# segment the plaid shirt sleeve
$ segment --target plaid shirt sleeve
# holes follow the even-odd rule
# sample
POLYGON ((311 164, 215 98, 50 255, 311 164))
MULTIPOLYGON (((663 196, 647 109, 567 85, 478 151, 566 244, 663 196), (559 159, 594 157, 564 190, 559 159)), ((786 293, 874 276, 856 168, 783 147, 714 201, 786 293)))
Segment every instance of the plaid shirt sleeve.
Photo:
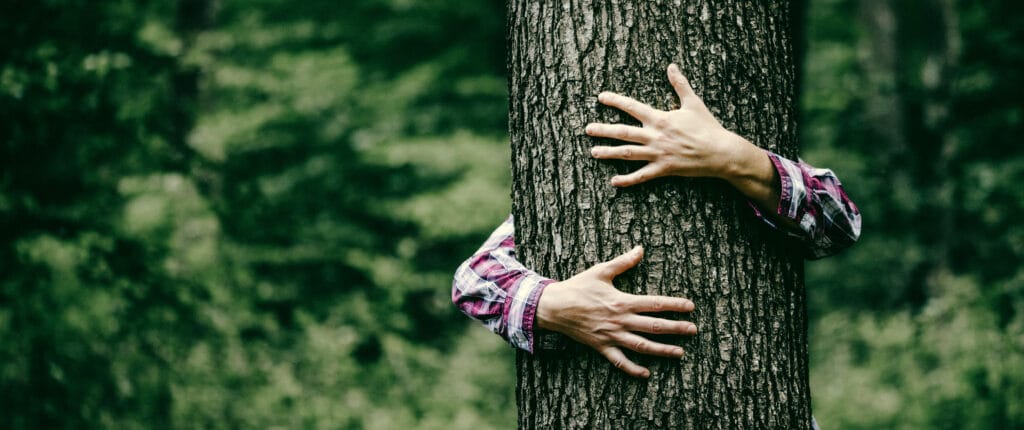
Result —
POLYGON ((829 169, 819 169, 804 163, 792 161, 773 153, 767 152, 780 177, 780 201, 776 210, 777 215, 791 220, 800 227, 797 231, 778 227, 755 206, 751 204, 757 216, 769 225, 799 239, 805 245, 808 258, 815 259, 833 255, 851 245, 859 239, 861 228, 861 217, 858 209, 846 194, 835 174, 829 169))
POLYGON ((479 250, 459 266, 455 274, 452 291, 452 302, 467 316, 484 324, 487 328, 506 339, 512 346, 530 352, 534 352, 534 326, 537 307, 542 292, 546 286, 554 281, 539 275, 523 266, 515 257, 514 222, 511 214, 491 235, 479 250))

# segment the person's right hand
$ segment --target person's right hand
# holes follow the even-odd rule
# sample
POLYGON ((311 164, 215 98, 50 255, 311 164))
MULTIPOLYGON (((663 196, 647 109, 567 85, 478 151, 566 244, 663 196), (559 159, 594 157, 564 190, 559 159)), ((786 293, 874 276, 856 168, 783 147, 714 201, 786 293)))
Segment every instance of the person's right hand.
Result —
POLYGON ((612 283, 613 278, 639 263, 643 253, 643 247, 638 247, 609 261, 597 264, 565 281, 552 283, 546 287, 539 301, 536 318, 540 328, 561 333, 596 350, 617 367, 631 376, 645 378, 650 376, 650 371, 628 359, 619 347, 624 347, 640 353, 681 359, 685 351, 679 346, 655 342, 639 335, 634 332, 661 334, 692 335, 697 334, 697 327, 691 322, 670 320, 639 314, 645 312, 691 312, 695 306, 690 300, 675 297, 635 295, 624 293, 615 288, 612 283))

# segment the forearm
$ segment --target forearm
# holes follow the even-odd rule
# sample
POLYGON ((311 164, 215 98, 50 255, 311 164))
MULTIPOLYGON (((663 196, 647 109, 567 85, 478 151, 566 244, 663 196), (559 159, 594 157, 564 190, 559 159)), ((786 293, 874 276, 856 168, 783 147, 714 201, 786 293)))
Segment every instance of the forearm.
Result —
POLYGON ((529 351, 533 350, 535 316, 539 299, 545 287, 553 281, 528 269, 514 258, 514 225, 510 216, 491 236, 477 252, 459 266, 454 277, 452 291, 452 301, 464 314, 481 323, 517 348, 529 351))
POLYGON ((728 147, 732 148, 730 161, 721 168, 719 177, 725 180, 742 193, 757 208, 757 214, 770 224, 803 241, 811 258, 818 258, 834 254, 858 240, 860 232, 860 215, 858 209, 848 197, 833 172, 781 157, 757 147, 745 139, 731 132, 727 132, 728 147))
POLYGON ((746 196, 756 209, 757 215, 773 226, 799 239, 805 244, 809 258, 818 258, 835 254, 858 240, 860 232, 860 215, 858 209, 848 197, 833 172, 781 157, 761 149, 733 133, 734 161, 721 177, 746 196))
POLYGON ((781 194, 780 176, 776 167, 766 151, 758 147, 746 139, 734 133, 728 132, 725 138, 732 140, 729 147, 736 148, 730 163, 726 164, 720 177, 725 180, 741 193, 758 208, 760 213, 769 217, 772 221, 790 229, 796 229, 800 226, 795 220, 781 215, 779 209, 781 194))
POLYGON ((595 158, 648 161, 646 165, 628 174, 614 176, 610 182, 615 187, 631 186, 662 176, 713 177, 726 180, 749 200, 759 216, 770 225, 802 240, 813 258, 834 254, 858 239, 860 232, 860 216, 856 207, 846 195, 834 174, 826 169, 819 169, 766 152, 740 136, 725 129, 704 104, 675 65, 669 65, 668 76, 680 99, 679 110, 661 111, 628 97, 603 91, 597 98, 601 103, 621 109, 642 122, 640 127, 621 124, 591 123, 583 130, 590 136, 607 138, 633 143, 614 146, 594 146, 591 152, 595 158))

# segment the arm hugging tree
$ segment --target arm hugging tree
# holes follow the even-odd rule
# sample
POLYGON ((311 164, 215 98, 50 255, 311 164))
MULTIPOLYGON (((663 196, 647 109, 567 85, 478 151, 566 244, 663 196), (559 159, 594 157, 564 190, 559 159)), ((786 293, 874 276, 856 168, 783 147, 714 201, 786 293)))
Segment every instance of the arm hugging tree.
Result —
POLYGON ((583 347, 518 355, 519 428, 690 428, 695 429, 810 428, 810 401, 807 376, 806 317, 801 253, 780 235, 767 231, 752 215, 746 199, 724 181, 713 179, 661 179, 630 188, 609 187, 607 178, 637 170, 636 162, 595 160, 590 155, 592 146, 617 144, 582 133, 588 122, 636 122, 612 109, 600 107, 595 95, 605 90, 628 95, 662 110, 674 109, 679 97, 664 80, 664 65, 677 61, 699 95, 724 126, 762 147, 794 160, 796 153, 794 74, 787 2, 646 2, 586 1, 538 2, 511 0, 509 6, 510 129, 513 148, 513 202, 519 258, 538 272, 563 280, 598 262, 607 260, 640 243, 647 252, 641 265, 617 278, 618 288, 631 293, 689 297, 698 306, 690 317, 701 329, 696 336, 681 342, 688 354, 682 361, 634 355, 630 359, 651 369, 651 379, 634 379, 608 365, 607 360, 583 347))

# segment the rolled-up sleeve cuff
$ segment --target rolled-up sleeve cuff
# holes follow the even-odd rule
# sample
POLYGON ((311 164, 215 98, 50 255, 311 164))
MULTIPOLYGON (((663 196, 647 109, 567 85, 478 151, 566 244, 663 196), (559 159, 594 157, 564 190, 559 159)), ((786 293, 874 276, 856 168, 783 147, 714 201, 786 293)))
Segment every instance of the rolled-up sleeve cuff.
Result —
POLYGON ((505 313, 502 317, 505 319, 509 341, 512 346, 532 353, 534 351, 536 312, 542 292, 554 280, 535 274, 529 274, 522 279, 515 288, 506 298, 505 313))
MULTIPOLYGON (((780 183, 780 198, 775 211, 777 216, 797 221, 799 210, 800 196, 803 182, 799 167, 791 161, 769 151, 765 151, 777 172, 780 183)), ((748 205, 759 219, 772 228, 794 237, 803 237, 799 231, 792 231, 773 221, 770 214, 765 214, 757 204, 748 200, 748 205)))
POLYGON ((780 199, 776 211, 777 215, 796 221, 798 221, 799 204, 802 199, 803 189, 802 173, 799 167, 793 162, 769 151, 766 151, 778 174, 780 181, 780 199))

